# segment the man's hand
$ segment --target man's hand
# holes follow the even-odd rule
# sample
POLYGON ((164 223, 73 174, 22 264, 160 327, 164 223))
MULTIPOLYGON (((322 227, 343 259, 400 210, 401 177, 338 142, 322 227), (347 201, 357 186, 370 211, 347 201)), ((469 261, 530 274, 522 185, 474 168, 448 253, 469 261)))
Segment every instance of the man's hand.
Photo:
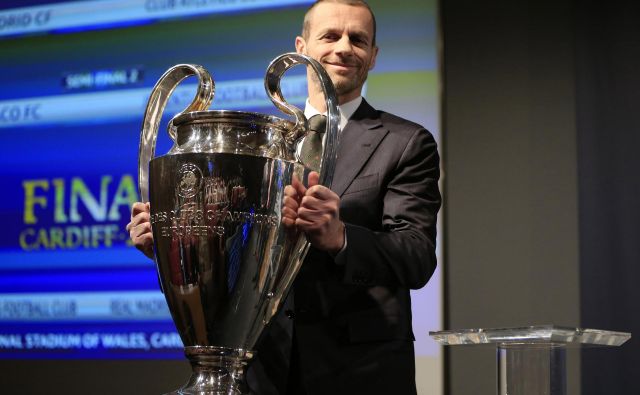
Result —
POLYGON ((294 176, 292 184, 285 187, 282 213, 284 226, 295 226, 299 230, 304 232, 313 246, 321 250, 327 251, 331 254, 337 254, 342 248, 344 244, 344 225, 339 218, 340 197, 328 188, 318 184, 319 176, 318 172, 310 172, 308 179, 308 189, 294 176))
POLYGON ((153 259, 153 237, 151 229, 150 216, 150 207, 149 203, 135 202, 132 207, 131 220, 127 225, 126 228, 135 247, 142 252, 148 257, 153 259))
POLYGON ((298 214, 297 214, 300 204, 302 195, 304 196, 306 189, 296 175, 293 175, 292 185, 285 185, 282 212, 282 223, 288 228, 295 228, 295 224, 298 214))

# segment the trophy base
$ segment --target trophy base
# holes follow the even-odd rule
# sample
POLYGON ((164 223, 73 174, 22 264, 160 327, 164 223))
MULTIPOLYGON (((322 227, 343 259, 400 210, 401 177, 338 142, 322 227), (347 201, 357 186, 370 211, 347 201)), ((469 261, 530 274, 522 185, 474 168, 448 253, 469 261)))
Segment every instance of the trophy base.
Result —
POLYGON ((240 395, 248 393, 245 389, 244 374, 245 367, 252 356, 252 352, 242 349, 236 349, 208 346, 185 347, 185 354, 192 366, 192 374, 188 382, 182 388, 164 395, 240 395))

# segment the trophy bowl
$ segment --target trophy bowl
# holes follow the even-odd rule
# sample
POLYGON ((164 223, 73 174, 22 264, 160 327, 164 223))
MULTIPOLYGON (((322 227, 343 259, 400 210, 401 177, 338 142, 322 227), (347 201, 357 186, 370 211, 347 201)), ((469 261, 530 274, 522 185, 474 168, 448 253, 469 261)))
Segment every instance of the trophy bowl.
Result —
POLYGON ((308 131, 308 123, 301 110, 287 103, 280 92, 280 79, 288 69, 298 64, 309 66, 316 74, 325 94, 328 118, 319 168, 321 184, 330 186, 336 156, 339 118, 335 90, 328 76, 320 64, 307 56, 292 53, 279 56, 268 67, 265 80, 267 94, 274 104, 294 120, 289 120, 257 113, 206 109, 213 99, 214 84, 209 73, 198 65, 177 65, 168 70, 153 88, 145 114, 139 149, 139 185, 141 200, 150 202, 154 251, 161 287, 193 371, 188 383, 171 394, 242 394, 245 366, 250 362, 257 339, 282 305, 309 247, 304 235, 283 224, 281 211, 285 188, 296 176, 300 181, 310 169, 296 152, 308 131), (195 98, 187 108, 170 121, 168 129, 174 145, 166 155, 154 157, 159 123, 171 93, 181 81, 190 76, 197 76, 199 83, 195 98))

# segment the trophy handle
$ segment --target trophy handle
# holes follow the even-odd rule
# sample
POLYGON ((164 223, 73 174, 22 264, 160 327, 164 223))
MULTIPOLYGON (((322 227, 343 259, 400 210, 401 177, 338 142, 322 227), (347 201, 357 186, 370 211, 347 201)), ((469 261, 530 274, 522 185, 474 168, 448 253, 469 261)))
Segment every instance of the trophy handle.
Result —
MULTIPOLYGON (((214 83, 209 72, 200 65, 186 64, 180 64, 172 67, 164 73, 154 87, 149 98, 146 109, 140 139, 138 158, 138 186, 141 202, 149 202, 149 163, 154 156, 159 124, 169 98, 181 81, 190 76, 198 76, 198 86, 196 95, 191 103, 178 115, 187 112, 206 110, 213 99, 215 88, 214 83)), ((171 120, 168 129, 169 136, 175 141, 177 132, 171 120)))
POLYGON ((284 113, 294 116, 296 124, 292 130, 284 137, 289 147, 308 130, 308 123, 302 110, 286 102, 282 95, 280 87, 280 81, 285 72, 297 64, 305 64, 313 68, 322 87, 326 102, 327 112, 327 121, 325 133, 325 141, 320 169, 320 184, 331 188, 337 155, 338 141, 338 130, 340 119, 337 103, 337 95, 333 83, 321 64, 308 56, 296 53, 286 53, 273 60, 269 66, 265 78, 265 89, 272 102, 284 113))

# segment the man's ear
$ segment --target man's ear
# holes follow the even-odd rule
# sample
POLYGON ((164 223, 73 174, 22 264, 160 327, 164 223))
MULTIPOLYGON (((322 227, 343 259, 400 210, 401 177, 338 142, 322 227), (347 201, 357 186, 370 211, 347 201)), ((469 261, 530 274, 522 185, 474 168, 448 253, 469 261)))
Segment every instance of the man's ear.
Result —
POLYGON ((299 36, 297 36, 295 40, 295 44, 296 52, 300 54, 305 54, 306 48, 306 43, 303 37, 299 36))
POLYGON ((376 60, 379 48, 376 45, 373 49, 372 55, 372 59, 369 68, 369 70, 372 70, 374 67, 376 63, 376 60))

